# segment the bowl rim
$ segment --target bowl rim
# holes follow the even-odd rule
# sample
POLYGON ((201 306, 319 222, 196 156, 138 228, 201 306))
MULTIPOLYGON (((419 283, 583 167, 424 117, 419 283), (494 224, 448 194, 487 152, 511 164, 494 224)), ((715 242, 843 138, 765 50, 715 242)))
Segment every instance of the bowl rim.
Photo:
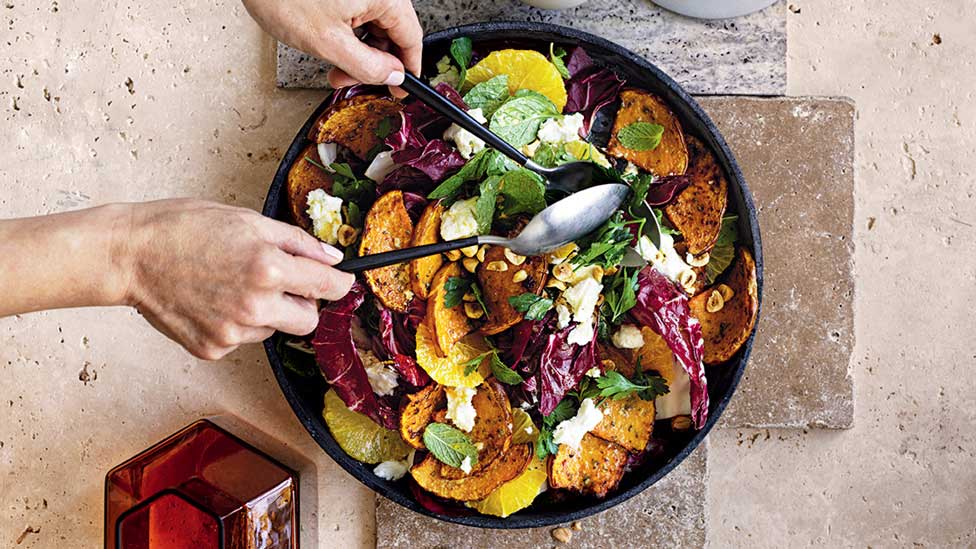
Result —
MULTIPOLYGON (((425 47, 463 36, 479 39, 492 39, 488 35, 507 32, 547 33, 584 46, 595 46, 625 59, 637 69, 648 73, 677 98, 704 127, 710 145, 726 169, 731 186, 738 188, 747 214, 746 224, 749 230, 756 270, 758 305, 756 322, 750 335, 738 353, 730 379, 728 388, 711 410, 705 425, 665 464, 630 487, 575 510, 512 515, 506 518, 478 514, 453 516, 436 513, 419 504, 407 490, 397 490, 389 483, 373 474, 372 467, 354 460, 341 449, 325 428, 320 428, 321 417, 303 405, 295 383, 289 379, 276 347, 275 336, 265 340, 264 345, 270 364, 280 388, 296 416, 309 434, 327 454, 347 472, 373 491, 410 510, 439 520, 467 526, 496 529, 515 529, 551 526, 584 518, 619 505, 647 489, 668 474, 698 447, 718 421, 735 392, 747 365, 762 311, 763 263, 761 239, 755 204, 748 186, 729 146, 711 119, 700 106, 679 84, 644 57, 606 39, 577 29, 548 23, 516 21, 493 21, 456 26, 429 34, 424 39, 425 47)), ((327 106, 328 94, 305 122, 280 162, 261 213, 272 218, 291 165, 304 148, 308 131, 327 106)))

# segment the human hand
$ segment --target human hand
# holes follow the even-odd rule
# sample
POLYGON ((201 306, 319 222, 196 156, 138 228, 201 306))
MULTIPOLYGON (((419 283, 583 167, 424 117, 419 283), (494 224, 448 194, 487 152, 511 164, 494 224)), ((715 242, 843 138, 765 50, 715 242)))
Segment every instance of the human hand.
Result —
POLYGON ((277 330, 297 335, 309 334, 319 322, 315 299, 335 300, 346 294, 354 281, 354 276, 330 267, 341 260, 341 253, 297 227, 269 219, 251 210, 196 200, 164 200, 135 205, 124 251, 128 281, 125 302, 136 307, 153 326, 201 359, 217 360, 242 344, 264 340, 277 330))
POLYGON ((411 2, 405 0, 243 0, 244 5, 255 20, 270 34, 279 40, 307 53, 328 61, 336 66, 329 74, 329 82, 333 87, 348 86, 356 83, 379 84, 398 86, 403 82, 404 70, 420 75, 423 33, 411 2), (369 45, 358 38, 353 30, 364 26, 375 40, 369 45))

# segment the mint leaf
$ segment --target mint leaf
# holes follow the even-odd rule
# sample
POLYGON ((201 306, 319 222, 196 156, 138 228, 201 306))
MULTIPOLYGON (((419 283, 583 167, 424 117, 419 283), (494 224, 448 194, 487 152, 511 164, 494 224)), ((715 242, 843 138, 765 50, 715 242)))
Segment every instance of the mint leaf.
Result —
POLYGON ((490 363, 492 372, 496 379, 508 385, 517 385, 523 382, 524 380, 519 374, 502 362, 496 350, 493 350, 490 363))
POLYGON ((564 80, 569 80, 571 76, 565 64, 564 57, 568 54, 563 48, 559 47, 554 48, 554 44, 550 43, 550 60, 556 68, 564 80))
POLYGON ((529 320, 541 320, 544 316, 553 306, 553 301, 545 297, 539 296, 532 293, 524 293, 517 296, 512 296, 508 298, 510 305, 517 311, 525 313, 525 318, 529 320))
POLYGON ((716 243, 709 253, 710 259, 706 266, 706 279, 708 284, 712 284, 729 266, 734 258, 734 245, 737 240, 737 216, 733 215, 723 217, 720 231, 716 243))
POLYGON ((544 181, 541 176, 524 168, 518 168, 504 174, 501 180, 499 191, 504 198, 503 211, 505 215, 511 216, 521 213, 535 214, 542 210, 546 207, 544 181))
POLYGON ((487 357, 493 351, 487 351, 461 364, 464 368, 464 375, 467 376, 471 374, 480 367, 481 364, 487 357))
POLYGON ((428 195, 428 199, 451 199, 459 193, 464 184, 470 181, 481 179, 484 176, 487 165, 487 161, 493 156, 494 149, 484 149, 477 153, 457 172, 445 180, 428 195))
POLYGON ((478 457, 477 449, 468 436, 459 430, 446 424, 440 423, 431 423, 424 429, 423 440, 425 445, 432 455, 441 462, 453 467, 459 468, 467 457, 471 465, 476 464, 478 457))
POLYGON ((486 119, 490 119, 496 110, 510 97, 508 85, 508 74, 501 74, 481 83, 477 84, 463 96, 464 101, 471 109, 480 108, 486 119))
POLYGON ((634 122, 620 130, 617 134, 617 138, 621 144, 626 148, 637 151, 653 150, 659 145, 663 134, 664 128, 663 126, 646 122, 634 122))
POLYGON ((494 216, 499 189, 499 185, 501 181, 501 176, 490 176, 483 181, 480 186, 480 195, 477 200, 475 206, 475 218, 477 222, 479 234, 490 234, 492 223, 494 216))
POLYGON ((544 120, 554 117, 560 114, 553 103, 543 95, 533 91, 524 89, 518 91, 515 96, 507 101, 495 111, 490 121, 489 128, 503 139, 515 147, 519 147, 530 143, 535 140, 539 127, 544 120))
POLYGON ((465 82, 467 69, 471 61, 472 55, 472 42, 470 38, 466 37, 461 37, 453 40, 449 50, 451 56, 459 68, 459 74, 458 89, 461 89, 465 82))
POLYGON ((464 295, 471 286, 471 282, 461 277, 449 277, 444 284, 445 293, 444 298, 444 306, 447 308, 452 308, 460 304, 463 300, 464 295))

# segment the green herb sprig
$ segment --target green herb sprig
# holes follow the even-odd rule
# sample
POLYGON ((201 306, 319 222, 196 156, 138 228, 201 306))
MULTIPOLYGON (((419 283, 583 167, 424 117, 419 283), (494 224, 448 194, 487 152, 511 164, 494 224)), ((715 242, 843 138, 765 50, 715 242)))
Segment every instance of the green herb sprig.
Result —
POLYGON ((620 129, 617 134, 617 138, 621 145, 628 149, 636 151, 646 151, 655 149, 660 144, 664 131, 664 127, 660 125, 646 122, 634 122, 620 129))
POLYGON ((447 424, 434 422, 426 426, 423 435, 423 440, 426 447, 434 457, 443 463, 460 469, 466 458, 472 466, 478 461, 478 452, 477 448, 468 436, 459 430, 447 424))

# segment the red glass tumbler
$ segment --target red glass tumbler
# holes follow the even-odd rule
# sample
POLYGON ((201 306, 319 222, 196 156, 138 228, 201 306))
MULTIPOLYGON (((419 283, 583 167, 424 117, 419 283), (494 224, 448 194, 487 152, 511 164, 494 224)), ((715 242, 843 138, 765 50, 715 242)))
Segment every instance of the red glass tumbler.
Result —
POLYGON ((111 470, 106 477, 105 516, 105 549, 298 549, 298 478, 296 474, 267 455, 205 419, 196 422, 111 470))

